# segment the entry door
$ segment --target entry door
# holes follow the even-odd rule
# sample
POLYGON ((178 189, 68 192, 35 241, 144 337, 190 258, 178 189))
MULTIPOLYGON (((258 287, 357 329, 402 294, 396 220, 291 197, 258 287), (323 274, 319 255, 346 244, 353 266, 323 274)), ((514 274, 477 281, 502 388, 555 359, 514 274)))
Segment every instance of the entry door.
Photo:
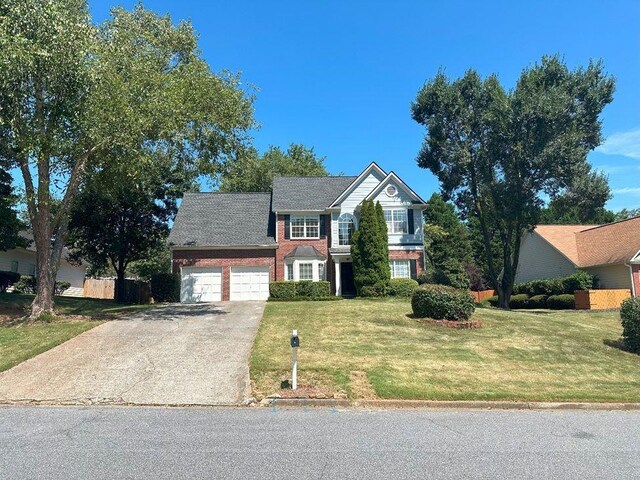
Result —
POLYGON ((353 266, 351 262, 340 262, 340 271, 341 293, 344 296, 354 296, 356 293, 353 274, 353 266))
POLYGON ((266 300, 269 296, 269 267, 232 267, 230 277, 230 300, 234 301, 257 300, 266 300))
POLYGON ((187 303, 210 302, 222 301, 222 275, 221 268, 203 267, 183 267, 181 274, 181 302, 187 303))

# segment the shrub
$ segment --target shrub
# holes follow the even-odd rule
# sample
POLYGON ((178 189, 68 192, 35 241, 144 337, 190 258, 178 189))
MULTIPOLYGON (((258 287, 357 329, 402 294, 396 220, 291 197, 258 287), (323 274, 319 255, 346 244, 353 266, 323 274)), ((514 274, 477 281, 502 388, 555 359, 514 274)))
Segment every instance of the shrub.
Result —
POLYGON ((526 294, 518 294, 510 296, 509 304, 510 309, 524 309, 529 308, 529 296, 526 294))
POLYGON ((276 300, 316 299, 331 297, 331 284, 327 281, 311 282, 313 281, 302 281, 298 282, 288 281, 276 281, 269 284, 270 298, 276 300))
POLYGON ((434 272, 431 268, 427 270, 423 270, 417 277, 417 281, 419 285, 427 284, 431 284, 435 283, 434 278, 434 272))
POLYGON ((389 296, 406 297, 411 297, 413 293, 418 287, 418 282, 412 279, 408 278, 397 278, 395 279, 391 279, 387 292, 389 296))
POLYGON ((150 283, 152 296, 155 302, 178 302, 180 299, 180 276, 177 274, 166 272, 161 273, 156 273, 151 276, 150 283))
POLYGON ((331 285, 329 281, 320 281, 316 282, 312 282, 312 297, 314 298, 327 297, 331 297, 331 285))
POLYGON ((20 274, 15 272, 7 271, 0 271, 0 292, 6 292, 7 288, 15 284, 20 278, 20 274))
POLYGON ((28 275, 21 275, 18 281, 14 283, 14 291, 17 293, 32 294, 36 293, 36 280, 34 276, 28 275))
POLYGON ((623 341, 625 346, 632 352, 640 353, 640 297, 635 297, 624 300, 621 306, 620 315, 623 328, 623 341))
POLYGON ((493 307, 497 307, 498 305, 498 297, 499 296, 495 295, 485 299, 484 302, 488 303, 489 305, 493 307))
POLYGON ((530 296, 544 295, 551 296, 555 296, 563 294, 572 294, 577 290, 584 290, 597 287, 598 282, 597 277, 591 275, 584 271, 579 270, 567 277, 562 277, 547 279, 539 279, 514 285, 513 294, 527 294, 530 296))
POLYGON ((575 298, 573 294, 562 294, 560 295, 552 295, 547 298, 547 307, 551 309, 557 309, 555 310, 566 309, 575 309, 575 298))
POLYGON ((597 285, 597 277, 593 276, 586 272, 578 269, 575 273, 563 279, 563 287, 564 293, 573 294, 577 290, 587 290, 593 288, 597 285))
POLYGON ((537 309, 542 309, 547 308, 547 300, 548 296, 546 295, 535 295, 531 297, 530 297, 528 301, 528 308, 537 309))
POLYGON ((426 284, 415 290, 412 296, 412 309, 415 316, 423 318, 427 317, 438 320, 444 319, 449 320, 468 320, 475 309, 474 298, 468 292, 441 285, 426 284))
POLYGON ((269 286, 270 297, 276 299, 293 299, 296 295, 296 282, 288 281, 277 281, 275 282, 271 282, 269 286))
POLYGON ((66 281, 57 281, 59 282, 55 282, 54 289, 54 294, 57 295, 61 295, 71 286, 70 282, 66 281))
POLYGON ((360 292, 360 296, 365 297, 382 297, 386 295, 387 291, 387 285, 382 282, 378 282, 373 285, 368 285, 361 287, 360 292))
POLYGON ((312 297, 314 292, 313 281, 307 280, 297 282, 295 289, 296 289, 296 296, 303 297, 312 297))

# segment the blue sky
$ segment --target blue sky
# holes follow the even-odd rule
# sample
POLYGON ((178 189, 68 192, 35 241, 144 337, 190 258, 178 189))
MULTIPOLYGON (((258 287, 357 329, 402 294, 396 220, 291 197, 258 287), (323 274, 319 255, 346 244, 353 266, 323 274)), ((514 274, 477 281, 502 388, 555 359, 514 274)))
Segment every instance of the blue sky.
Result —
MULTIPOLYGON (((202 53, 214 70, 227 69, 241 72, 244 83, 257 87, 256 117, 262 128, 254 133, 255 144, 261 151, 271 144, 285 147, 292 142, 313 146, 318 154, 325 156, 329 171, 357 174, 373 160, 387 170, 394 170, 425 198, 438 189, 437 180, 426 170, 416 167, 415 158, 423 138, 423 129, 410 118, 410 104, 421 85, 442 67, 455 78, 471 67, 486 75, 496 71, 505 86, 512 87, 523 68, 546 54, 562 53, 570 66, 586 65, 590 58, 603 58, 606 70, 618 79, 614 102, 605 109, 602 129, 609 140, 589 157, 594 165, 608 173, 614 196, 607 206, 613 209, 640 207, 640 1, 494 1, 299 1, 195 1, 146 0, 143 5, 159 13, 170 13, 174 20, 190 19, 199 33, 202 53)), ((134 6, 135 1, 89 0, 95 21, 105 20, 112 5, 134 6)))

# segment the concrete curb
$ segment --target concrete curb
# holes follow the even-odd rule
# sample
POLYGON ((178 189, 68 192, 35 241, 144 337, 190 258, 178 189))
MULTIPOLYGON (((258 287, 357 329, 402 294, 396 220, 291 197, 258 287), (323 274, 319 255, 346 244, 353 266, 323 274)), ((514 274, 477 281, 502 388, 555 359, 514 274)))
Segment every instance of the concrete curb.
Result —
POLYGON ((439 409, 462 410, 571 410, 596 411, 640 411, 640 403, 597 403, 575 402, 539 402, 495 401, 445 401, 411 400, 355 400, 333 399, 280 399, 269 399, 267 407, 289 407, 293 408, 308 407, 323 407, 373 409, 439 409))

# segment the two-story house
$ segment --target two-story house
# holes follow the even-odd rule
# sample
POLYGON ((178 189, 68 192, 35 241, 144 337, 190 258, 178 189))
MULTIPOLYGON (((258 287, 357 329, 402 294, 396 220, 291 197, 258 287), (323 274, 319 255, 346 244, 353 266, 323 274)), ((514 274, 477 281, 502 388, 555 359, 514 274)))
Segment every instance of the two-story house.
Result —
POLYGON ((393 172, 387 173, 373 162, 359 176, 309 177, 275 177, 271 193, 186 193, 169 237, 172 250, 173 270, 181 274, 181 302, 210 302, 224 300, 257 300, 269 298, 269 281, 329 280, 336 295, 355 295, 350 248, 351 237, 358 226, 360 204, 366 199, 378 200, 383 207, 389 236, 389 256, 392 278, 415 278, 424 269, 423 223, 424 200, 393 172))

